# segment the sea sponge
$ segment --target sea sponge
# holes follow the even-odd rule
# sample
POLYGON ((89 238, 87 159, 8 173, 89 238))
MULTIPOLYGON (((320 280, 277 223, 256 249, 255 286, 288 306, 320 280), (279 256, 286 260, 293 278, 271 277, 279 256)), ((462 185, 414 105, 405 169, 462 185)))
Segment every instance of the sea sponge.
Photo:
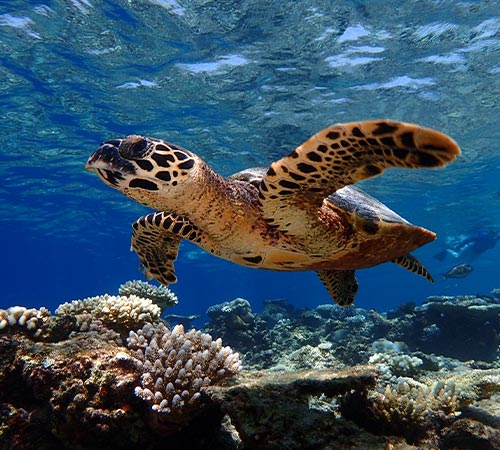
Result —
POLYGON ((150 283, 138 280, 133 280, 122 284, 119 288, 119 294, 124 296, 135 295, 143 298, 150 299, 156 304, 161 307, 162 310, 168 307, 175 306, 178 302, 177 296, 168 288, 164 286, 156 286, 150 283))
POLYGON ((8 328, 9 327, 20 327, 33 334, 33 336, 38 337, 42 332, 42 326, 50 316, 50 312, 47 308, 43 307, 39 309, 22 307, 23 306, 14 306, 7 309, 8 310, 0 309, 0 331, 8 328))
POLYGON ((241 367, 238 353, 234 353, 229 347, 223 347, 220 338, 214 341, 210 335, 193 329, 186 333, 182 325, 177 325, 171 330, 160 322, 154 325, 149 322, 136 332, 131 331, 127 340, 129 348, 134 352, 136 357, 140 362, 143 370, 141 386, 135 387, 135 394, 149 403, 154 411, 168 414, 179 417, 187 417, 199 409, 202 390, 207 387, 219 383, 225 379, 233 376, 240 371, 241 367))
POLYGON ((142 298, 135 295, 123 296, 113 296, 107 294, 99 296, 92 297, 81 300, 76 300, 62 304, 56 310, 56 315, 73 315, 77 317, 78 324, 81 326, 84 322, 88 321, 88 315, 91 314, 94 318, 102 320, 107 325, 115 325, 129 329, 135 328, 142 325, 147 322, 153 322, 159 319, 161 314, 161 310, 159 306, 154 304, 151 300, 142 298))

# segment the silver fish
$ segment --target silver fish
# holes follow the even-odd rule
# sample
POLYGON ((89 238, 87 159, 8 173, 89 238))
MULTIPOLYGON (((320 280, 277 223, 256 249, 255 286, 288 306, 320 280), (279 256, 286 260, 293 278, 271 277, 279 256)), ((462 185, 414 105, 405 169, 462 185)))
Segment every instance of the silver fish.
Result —
POLYGON ((448 271, 442 275, 444 279, 449 278, 463 278, 473 271, 473 267, 471 265, 467 264, 460 264, 453 267, 448 271))

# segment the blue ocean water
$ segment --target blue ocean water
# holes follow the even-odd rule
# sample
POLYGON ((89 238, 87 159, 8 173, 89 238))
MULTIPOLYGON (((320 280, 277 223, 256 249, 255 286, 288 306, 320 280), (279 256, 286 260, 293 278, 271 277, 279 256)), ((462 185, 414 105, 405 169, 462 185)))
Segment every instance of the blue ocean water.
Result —
MULTIPOLYGON (((493 234, 500 229, 499 143, 500 5, 495 1, 414 0, 390 1, 305 1, 297 2, 177 0, 3 0, 0 6, 0 237, 2 256, 0 308, 16 304, 54 309, 61 302, 106 293, 116 293, 121 282, 142 277, 137 257, 129 251, 131 223, 148 211, 82 170, 88 157, 103 140, 133 134, 158 137, 193 150, 221 174, 228 175, 248 167, 265 166, 287 154, 313 134, 331 123, 387 117, 433 127, 453 136, 464 152, 457 162, 442 171, 387 171, 383 176, 361 183, 361 187, 410 221, 437 232, 438 240, 414 252, 436 277, 434 285, 391 264, 358 271, 359 289, 356 306, 388 310, 403 302, 420 302, 430 295, 485 294, 498 287, 499 245, 480 251, 440 260, 434 256, 483 230, 493 234), (443 279, 440 275, 458 263, 470 263, 474 269, 465 279, 443 279)), ((179 282, 171 287, 181 300, 174 313, 203 313, 209 305, 244 296, 258 311, 265 299, 283 298, 299 307, 313 307, 331 300, 314 273, 276 273, 243 268, 214 258, 191 244, 183 244, 176 265, 179 282)))

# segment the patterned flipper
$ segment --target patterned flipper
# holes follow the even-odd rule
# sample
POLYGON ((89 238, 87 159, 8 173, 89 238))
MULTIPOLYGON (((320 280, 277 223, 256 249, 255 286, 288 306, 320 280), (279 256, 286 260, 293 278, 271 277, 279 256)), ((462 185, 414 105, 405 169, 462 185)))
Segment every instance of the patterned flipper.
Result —
POLYGON ((142 264, 145 268, 145 272, 148 279, 154 278, 163 285, 167 286, 177 281, 174 270, 174 262, 177 257, 180 242, 184 238, 194 242, 199 242, 201 234, 199 228, 186 219, 181 216, 174 214, 162 212, 155 212, 142 217, 132 224, 133 231, 132 236, 131 247, 137 254, 142 264))
POLYGON ((314 214, 328 195, 343 187, 380 174, 389 167, 410 168, 427 168, 444 166, 454 160, 460 151, 456 143, 446 135, 434 130, 410 124, 385 120, 370 121, 333 125, 317 133, 288 156, 273 163, 268 170, 260 185, 259 198, 264 219, 270 224, 285 232, 292 234, 301 230, 300 225, 309 214, 314 214))

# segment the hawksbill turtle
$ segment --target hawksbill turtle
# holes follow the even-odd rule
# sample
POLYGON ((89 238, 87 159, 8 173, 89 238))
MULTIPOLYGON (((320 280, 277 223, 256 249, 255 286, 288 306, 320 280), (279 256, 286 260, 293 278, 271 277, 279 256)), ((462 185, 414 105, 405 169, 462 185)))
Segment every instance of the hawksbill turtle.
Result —
POLYGON ((134 135, 103 142, 87 161, 86 169, 95 172, 108 185, 140 203, 156 210, 133 223, 131 247, 138 255, 147 275, 165 286, 175 282, 174 264, 181 239, 187 239, 214 255, 247 267, 284 271, 315 271, 336 303, 343 306, 352 304, 358 288, 354 270, 391 262, 432 281, 429 271, 409 252, 437 238, 433 232, 411 224, 379 201, 352 185, 380 174, 387 168, 428 168, 445 166, 460 154, 459 146, 449 137, 437 131, 412 124, 383 119, 332 125, 314 135, 290 154, 265 168, 246 169, 227 178, 218 174, 193 152, 159 139, 134 135))

